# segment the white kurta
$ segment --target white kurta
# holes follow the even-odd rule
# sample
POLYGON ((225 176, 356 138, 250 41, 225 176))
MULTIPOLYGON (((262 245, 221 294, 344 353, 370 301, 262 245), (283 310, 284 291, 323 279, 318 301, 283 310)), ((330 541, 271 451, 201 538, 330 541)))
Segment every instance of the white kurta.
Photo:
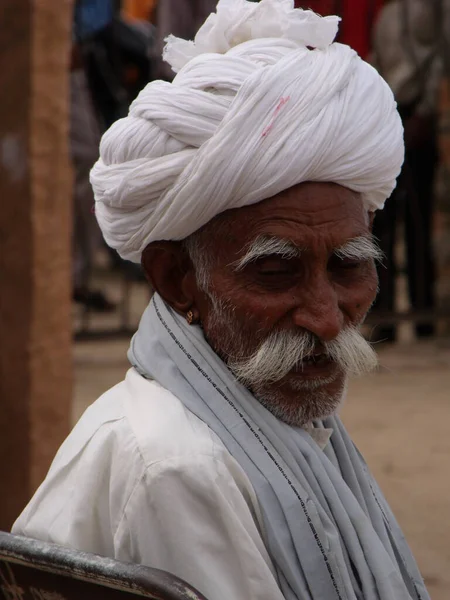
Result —
POLYGON ((247 476, 216 435, 172 394, 153 381, 146 380, 131 369, 124 380, 99 398, 84 414, 56 455, 46 479, 12 528, 15 533, 130 562, 139 563, 168 571, 184 579, 211 600, 282 600, 272 564, 261 535, 262 521, 254 490, 247 476))

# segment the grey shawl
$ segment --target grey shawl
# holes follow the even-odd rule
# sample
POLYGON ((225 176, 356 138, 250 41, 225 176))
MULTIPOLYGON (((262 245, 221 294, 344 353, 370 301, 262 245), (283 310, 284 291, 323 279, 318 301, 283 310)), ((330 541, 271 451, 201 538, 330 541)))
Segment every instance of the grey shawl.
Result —
POLYGON ((138 330, 132 340, 129 355, 130 363, 145 377, 154 379, 180 399, 183 404, 214 431, 247 474, 255 490, 264 520, 265 542, 276 569, 280 588, 286 600, 430 600, 415 562, 399 527, 380 491, 338 417, 329 418, 314 425, 334 429, 330 442, 323 452, 305 430, 287 425, 277 419, 259 403, 245 387, 238 383, 226 366, 211 349, 198 326, 190 326, 155 294, 143 316, 138 330))

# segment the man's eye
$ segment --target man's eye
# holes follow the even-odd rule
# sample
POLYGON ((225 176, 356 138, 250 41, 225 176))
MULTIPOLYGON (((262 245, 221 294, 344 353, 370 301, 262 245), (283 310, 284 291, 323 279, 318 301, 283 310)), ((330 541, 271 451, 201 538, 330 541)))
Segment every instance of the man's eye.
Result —
POLYGON ((264 276, 288 275, 292 273, 294 269, 291 261, 284 259, 262 259, 255 262, 255 268, 258 274, 264 276))
POLYGON ((366 262, 368 261, 359 260, 345 259, 341 259, 340 258, 339 263, 340 268, 349 269, 356 269, 361 267, 368 263, 366 262))

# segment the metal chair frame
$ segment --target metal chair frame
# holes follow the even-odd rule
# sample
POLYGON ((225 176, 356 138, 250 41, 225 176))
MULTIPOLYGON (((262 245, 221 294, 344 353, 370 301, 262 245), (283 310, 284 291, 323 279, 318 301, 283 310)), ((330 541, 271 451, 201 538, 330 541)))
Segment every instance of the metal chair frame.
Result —
POLYGON ((199 592, 177 577, 166 572, 141 565, 120 562, 115 560, 4 532, 0 532, 0 600, 131 600, 137 596, 148 598, 152 600, 206 600, 199 592))

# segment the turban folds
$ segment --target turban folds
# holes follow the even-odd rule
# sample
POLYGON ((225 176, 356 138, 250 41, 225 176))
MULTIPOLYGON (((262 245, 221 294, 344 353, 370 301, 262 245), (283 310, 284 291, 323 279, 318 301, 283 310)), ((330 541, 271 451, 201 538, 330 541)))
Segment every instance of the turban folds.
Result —
POLYGON ((220 0, 216 12, 209 17, 192 43, 169 36, 164 56, 177 74, 172 83, 157 81, 150 82, 131 105, 128 117, 118 121, 104 134, 100 147, 100 158, 90 174, 96 201, 96 215, 106 241, 126 259, 138 261, 146 245, 154 240, 183 239, 223 211, 259 202, 301 182, 333 182, 361 193, 367 210, 380 209, 394 188, 403 160, 403 130, 392 93, 376 71, 347 46, 333 42, 338 27, 339 17, 320 17, 312 12, 293 8, 293 0, 262 0, 258 3, 241 0, 220 0))

